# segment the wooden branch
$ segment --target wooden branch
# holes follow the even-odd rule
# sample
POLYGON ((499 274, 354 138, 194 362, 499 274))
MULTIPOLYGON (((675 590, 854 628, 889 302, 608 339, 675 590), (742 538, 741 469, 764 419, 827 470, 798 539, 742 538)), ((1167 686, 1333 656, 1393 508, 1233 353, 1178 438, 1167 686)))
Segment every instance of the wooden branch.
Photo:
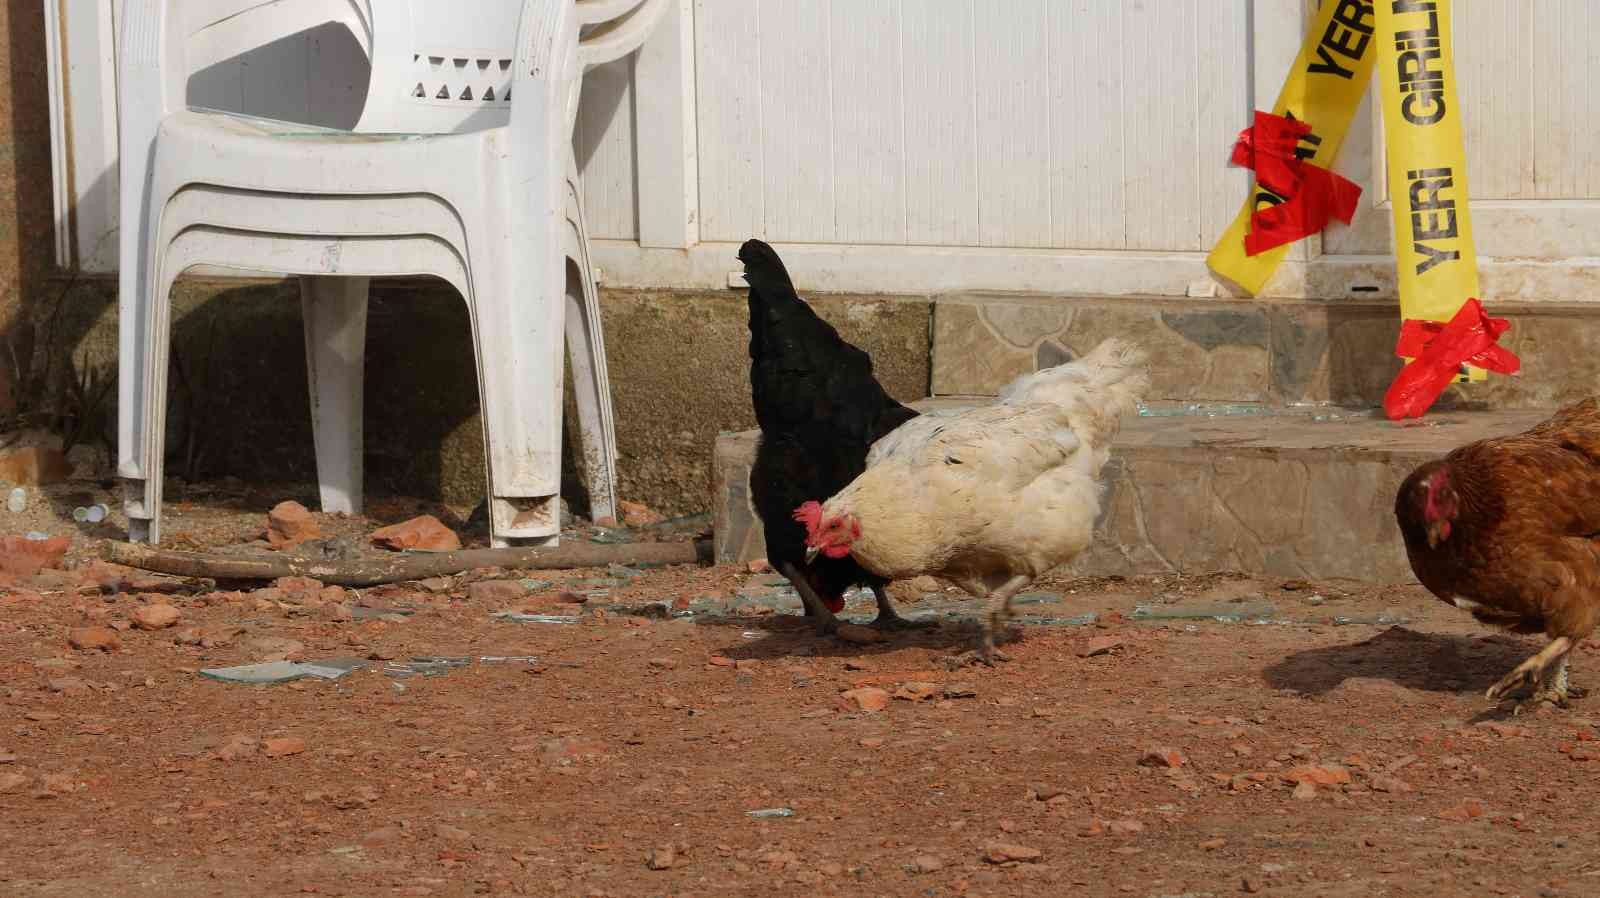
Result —
POLYGON ((301 559, 290 556, 235 556, 168 550, 141 544, 111 541, 107 543, 103 555, 110 562, 160 573, 225 580, 269 580, 290 576, 310 577, 332 585, 359 587, 448 575, 478 568, 495 567, 510 569, 563 569, 619 565, 711 564, 711 540, 700 539, 692 542, 597 544, 567 542, 555 548, 515 548, 463 550, 454 552, 399 554, 383 557, 330 561, 301 559))

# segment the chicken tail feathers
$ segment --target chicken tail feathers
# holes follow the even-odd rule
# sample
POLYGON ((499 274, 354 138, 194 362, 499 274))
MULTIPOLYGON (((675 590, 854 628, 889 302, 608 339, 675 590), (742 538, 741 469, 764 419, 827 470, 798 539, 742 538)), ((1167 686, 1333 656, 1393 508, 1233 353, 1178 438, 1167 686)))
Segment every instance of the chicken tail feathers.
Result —
POLYGON ((1108 338, 1083 357, 1067 363, 1019 377, 1000 391, 1000 401, 1004 404, 1048 403, 1065 410, 1076 437, 1100 453, 1106 451, 1119 429, 1122 415, 1134 412, 1150 386, 1146 352, 1134 343, 1118 338, 1108 338))
POLYGON ((845 361, 864 366, 870 376, 870 359, 865 353, 848 343, 796 293, 785 266, 774 249, 759 239, 751 238, 740 247, 739 257, 744 266, 744 275, 750 286, 749 303, 750 355, 753 360, 781 361, 780 367, 789 370, 812 369, 824 364, 831 367, 845 361))
POLYGON ((1000 391, 1000 402, 1008 404, 1046 402, 1061 406, 1072 406, 1086 400, 1102 413, 1119 414, 1132 411, 1150 388, 1146 352, 1134 343, 1118 338, 1108 338, 1087 354, 1076 360, 1019 377, 1000 391))
POLYGON ((773 248, 762 240, 751 238, 741 245, 738 256, 744 267, 745 278, 754 290, 770 296, 793 297, 798 301, 791 279, 781 259, 773 248))

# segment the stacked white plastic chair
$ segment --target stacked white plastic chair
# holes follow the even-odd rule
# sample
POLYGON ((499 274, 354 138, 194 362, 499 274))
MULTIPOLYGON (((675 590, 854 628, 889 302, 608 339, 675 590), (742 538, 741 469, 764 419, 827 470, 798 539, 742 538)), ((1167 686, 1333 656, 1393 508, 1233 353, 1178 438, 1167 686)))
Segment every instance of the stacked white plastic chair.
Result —
POLYGON ((564 331, 572 362, 586 472, 595 516, 615 514, 615 444, 603 342, 571 139, 582 72, 636 50, 659 20, 668 0, 126 0, 119 65, 121 200, 119 464, 132 540, 159 542, 172 283, 185 270, 199 265, 300 275, 321 503, 325 511, 359 511, 362 503, 362 390, 368 278, 383 275, 436 275, 453 285, 468 303, 475 349, 486 451, 491 540, 494 545, 551 543, 558 537, 564 331), (372 62, 368 96, 358 125, 345 132, 185 107, 187 75, 278 39, 330 22, 346 24, 372 62))

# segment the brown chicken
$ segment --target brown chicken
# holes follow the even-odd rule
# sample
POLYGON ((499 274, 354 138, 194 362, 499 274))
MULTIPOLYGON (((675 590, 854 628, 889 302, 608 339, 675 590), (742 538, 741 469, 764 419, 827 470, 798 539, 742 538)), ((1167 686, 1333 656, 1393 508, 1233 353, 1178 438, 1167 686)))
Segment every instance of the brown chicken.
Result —
POLYGON ((1515 710, 1546 700, 1561 704, 1580 691, 1568 686, 1568 655, 1600 622, 1600 402, 1592 398, 1563 409, 1525 433, 1468 444, 1415 470, 1400 487, 1395 510, 1412 569, 1425 587, 1440 599, 1471 612, 1478 620, 1519 633, 1546 633, 1552 641, 1487 690, 1487 697, 1494 702, 1525 685, 1533 691, 1515 710))

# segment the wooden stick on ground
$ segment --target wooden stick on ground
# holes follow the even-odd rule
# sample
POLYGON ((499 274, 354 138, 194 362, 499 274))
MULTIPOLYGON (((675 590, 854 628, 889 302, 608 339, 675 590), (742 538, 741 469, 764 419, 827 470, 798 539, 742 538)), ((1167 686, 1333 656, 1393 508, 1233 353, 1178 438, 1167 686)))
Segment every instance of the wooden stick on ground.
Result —
POLYGON ((405 554, 385 557, 332 561, 301 559, 288 556, 235 556, 168 550, 146 545, 112 541, 107 544, 103 556, 110 562, 166 574, 224 580, 268 580, 289 576, 311 577, 332 585, 359 587, 448 575, 477 568, 496 567, 511 569, 561 569, 621 565, 710 564, 711 542, 703 539, 690 542, 601 544, 566 543, 555 548, 517 548, 465 550, 450 552, 405 554))

